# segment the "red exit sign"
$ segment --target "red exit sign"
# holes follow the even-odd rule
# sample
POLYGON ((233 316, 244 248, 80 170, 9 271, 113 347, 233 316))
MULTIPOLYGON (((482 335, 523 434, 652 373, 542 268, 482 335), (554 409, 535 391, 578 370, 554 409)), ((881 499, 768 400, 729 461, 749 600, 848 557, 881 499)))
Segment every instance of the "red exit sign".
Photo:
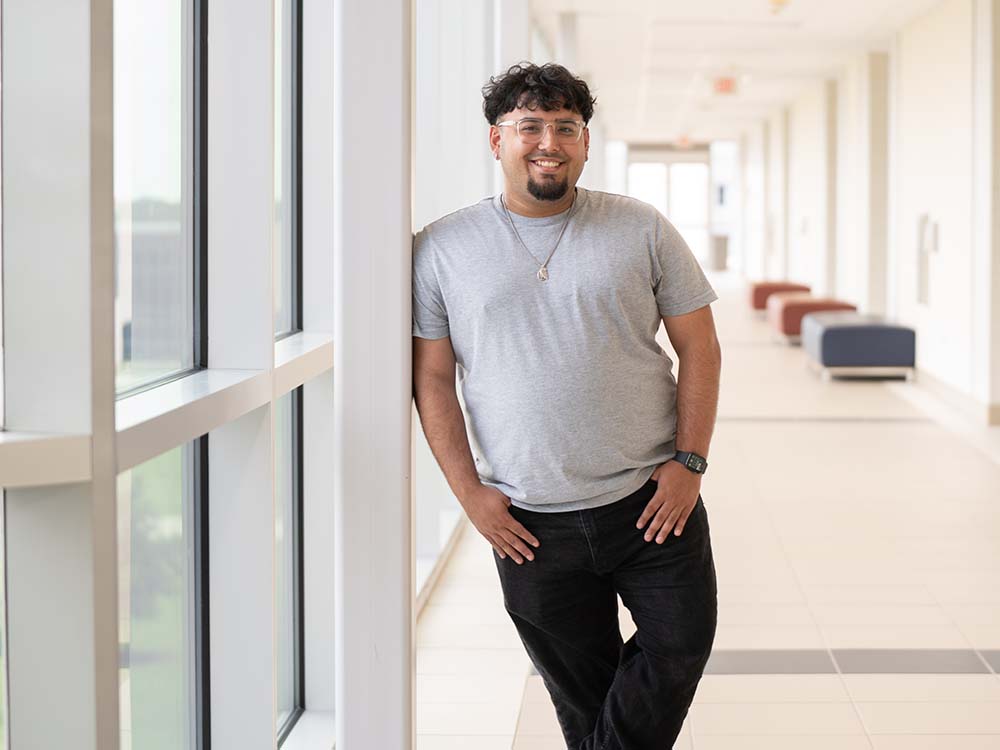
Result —
POLYGON ((736 79, 732 77, 719 77, 714 80, 714 92, 718 94, 733 94, 736 90, 736 79))

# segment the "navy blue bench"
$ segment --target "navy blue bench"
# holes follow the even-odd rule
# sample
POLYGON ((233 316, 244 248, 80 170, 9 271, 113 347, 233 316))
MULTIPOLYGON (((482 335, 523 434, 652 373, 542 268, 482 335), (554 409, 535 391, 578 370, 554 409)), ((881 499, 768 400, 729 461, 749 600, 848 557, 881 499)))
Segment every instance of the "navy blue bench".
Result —
POLYGON ((802 344, 813 365, 821 369, 824 376, 843 375, 912 377, 915 360, 915 333, 913 329, 889 322, 879 316, 848 311, 812 312, 803 317, 801 330, 802 344))

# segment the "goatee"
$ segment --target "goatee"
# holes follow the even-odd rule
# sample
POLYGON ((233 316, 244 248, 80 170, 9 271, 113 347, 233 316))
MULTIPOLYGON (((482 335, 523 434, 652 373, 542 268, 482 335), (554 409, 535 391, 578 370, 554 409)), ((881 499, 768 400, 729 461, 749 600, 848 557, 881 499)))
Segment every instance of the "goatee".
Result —
POLYGON ((553 180, 546 180, 540 183, 529 177, 527 185, 528 191, 535 199, 545 201, 556 201, 562 199, 568 191, 569 187, 567 177, 560 182, 553 180))

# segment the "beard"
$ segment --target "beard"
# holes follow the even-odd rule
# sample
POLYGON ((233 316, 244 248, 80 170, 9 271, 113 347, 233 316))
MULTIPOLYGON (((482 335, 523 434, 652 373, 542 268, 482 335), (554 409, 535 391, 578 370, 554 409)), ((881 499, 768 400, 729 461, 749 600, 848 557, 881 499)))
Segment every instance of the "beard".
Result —
POLYGON ((569 189, 568 178, 563 178, 561 182, 553 179, 546 179, 542 182, 537 182, 530 176, 527 185, 528 191, 535 199, 543 201, 555 201, 559 200, 565 196, 569 189))

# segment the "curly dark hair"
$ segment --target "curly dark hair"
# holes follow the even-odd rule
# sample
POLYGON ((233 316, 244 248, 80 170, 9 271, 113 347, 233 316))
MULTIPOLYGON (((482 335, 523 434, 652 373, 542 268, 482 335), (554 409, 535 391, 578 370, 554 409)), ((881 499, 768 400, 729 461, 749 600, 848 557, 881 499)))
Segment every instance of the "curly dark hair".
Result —
POLYGON ((500 116, 521 107, 553 111, 565 108, 580 114, 584 122, 588 124, 593 114, 596 99, 592 96, 587 83, 559 64, 549 63, 539 66, 529 62, 520 62, 497 76, 492 76, 482 90, 484 115, 491 125, 495 124, 500 116))

